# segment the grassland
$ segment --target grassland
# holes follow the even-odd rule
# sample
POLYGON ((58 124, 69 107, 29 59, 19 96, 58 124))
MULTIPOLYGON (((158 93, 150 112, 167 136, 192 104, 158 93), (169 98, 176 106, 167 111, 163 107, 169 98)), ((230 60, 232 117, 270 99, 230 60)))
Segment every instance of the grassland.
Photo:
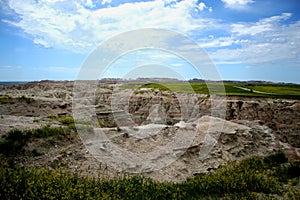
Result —
POLYGON ((195 93, 211 95, 212 94, 232 96, 238 96, 259 97, 282 98, 296 99, 300 99, 300 85, 292 84, 259 84, 255 85, 251 84, 238 84, 226 83, 223 85, 219 83, 210 83, 186 82, 159 82, 157 83, 129 83, 122 86, 121 85, 121 89, 134 89, 137 93, 141 93, 145 92, 140 88, 148 88, 154 90, 166 91, 170 91, 180 93, 195 93))
POLYGON ((75 130, 68 127, 50 127, 48 124, 37 129, 31 130, 26 130, 22 131, 17 129, 14 129, 8 132, 7 134, 3 135, 0 141, 0 154, 7 156, 14 156, 24 151, 24 147, 28 145, 29 141, 30 141, 36 138, 52 138, 55 140, 63 140, 66 136, 71 134, 72 130, 74 132, 75 130))
POLYGON ((13 104, 17 102, 25 102, 29 104, 30 103, 34 102, 34 99, 23 96, 17 97, 18 98, 13 98, 7 95, 0 95, 0 104, 13 104))
POLYGON ((299 181, 300 163, 289 163, 282 151, 265 158, 249 158, 238 163, 231 162, 219 169, 214 173, 198 175, 181 183, 157 182, 151 179, 140 176, 125 176, 113 179, 82 177, 75 173, 72 174, 62 168, 56 170, 31 168, 27 169, 17 166, 11 162, 1 159, 0 164, 0 198, 3 199, 217 199, 221 198, 226 199, 272 199, 280 197, 287 199, 296 199, 300 196, 299 181))

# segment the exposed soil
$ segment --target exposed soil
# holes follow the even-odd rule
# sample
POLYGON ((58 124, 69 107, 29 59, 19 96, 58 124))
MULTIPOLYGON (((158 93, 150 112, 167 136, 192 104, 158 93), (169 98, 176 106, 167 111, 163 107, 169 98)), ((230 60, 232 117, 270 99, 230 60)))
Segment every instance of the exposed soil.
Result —
MULTIPOLYGON (((299 159, 300 136, 300 100, 293 100, 241 97, 227 97, 225 104, 226 114, 223 119, 218 116, 211 116, 211 99, 205 95, 197 94, 177 94, 168 92, 152 91, 134 92, 130 90, 118 90, 118 84, 102 83, 92 91, 86 89, 81 97, 90 97, 90 94, 94 94, 93 99, 85 98, 78 111, 83 114, 91 109, 88 105, 93 105, 94 114, 88 121, 75 115, 77 128, 89 124, 90 128, 85 130, 93 133, 89 135, 79 130, 79 135, 74 132, 61 139, 50 138, 33 138, 26 147, 24 152, 16 156, 15 162, 28 167, 47 167, 55 169, 59 167, 64 167, 82 175, 114 177, 126 173, 140 173, 160 181, 180 181, 199 173, 206 173, 214 170, 230 160, 237 161, 250 156, 264 156, 272 153, 280 149, 285 151, 290 159, 299 159), (128 151, 128 155, 120 154, 113 144, 128 151), (104 134, 109 142, 99 137, 104 134), (139 156, 136 158, 130 157, 131 153, 139 156), (168 147, 168 151, 159 151, 165 147, 168 147), (187 106, 183 108, 182 98, 187 106)), ((44 81, 39 82, 15 85, 0 85, 0 96, 8 98, 0 101, 0 131, 1 135, 13 129, 35 129, 47 124, 51 126, 65 126, 59 119, 73 115, 73 82, 60 82, 44 81)), ((82 82, 83 89, 87 83, 82 82)), ((220 102, 225 100, 220 98, 220 102)))

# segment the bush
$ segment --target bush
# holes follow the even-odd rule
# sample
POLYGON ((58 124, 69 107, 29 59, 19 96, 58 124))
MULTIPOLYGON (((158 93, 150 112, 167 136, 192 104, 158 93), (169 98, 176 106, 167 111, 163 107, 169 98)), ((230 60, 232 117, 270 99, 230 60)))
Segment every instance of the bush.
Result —
POLYGON ((0 104, 13 104, 14 102, 12 98, 10 96, 6 95, 0 95, 0 104))
POLYGON ((59 120, 59 122, 63 124, 64 125, 69 125, 74 124, 74 120, 73 117, 60 117, 59 120))
POLYGON ((22 151, 24 146, 25 146, 28 141, 30 137, 31 133, 30 131, 12 130, 8 132, 7 135, 4 135, 4 141, 0 143, 0 153, 7 154, 5 155, 12 154, 22 151))
POLYGON ((42 127, 38 129, 32 130, 31 131, 32 136, 38 138, 46 138, 52 136, 56 136, 58 138, 62 137, 60 136, 65 136, 67 134, 67 130, 61 127, 51 127, 48 125, 44 126, 42 126, 42 127))
POLYGON ((286 182, 290 179, 297 178, 295 177, 300 177, 300 161, 293 161, 295 162, 288 163, 284 165, 282 165, 276 168, 276 170, 274 170, 274 174, 276 174, 280 179, 280 181, 285 182, 286 182))
POLYGON ((61 139, 70 133, 70 129, 66 129, 59 127, 42 126, 41 128, 33 130, 26 130, 22 131, 17 129, 9 131, 6 135, 2 136, 4 137, 4 141, 0 142, 0 153, 4 154, 5 155, 13 155, 21 152, 25 149, 23 149, 31 138, 41 138, 54 137, 57 139, 61 139))
POLYGON ((292 163, 291 162, 289 169, 288 167, 288 172, 289 178, 291 178, 300 177, 300 161, 296 161, 292 163))
POLYGON ((37 150, 38 149, 34 149, 33 148, 32 153, 34 157, 44 155, 44 153, 37 150))
POLYGON ((116 130, 117 132, 121 132, 123 130, 118 126, 117 125, 116 130))
MULTIPOLYGON (((79 177, 78 174, 71 174, 61 169, 54 171, 47 169, 36 169, 12 168, 6 163, 3 160, 0 167, 0 195, 1 199, 204 199, 214 199, 222 197, 226 199, 257 199, 262 194, 281 194, 280 190, 279 183, 274 177, 269 177, 261 171, 257 172, 256 170, 262 162, 257 159, 250 159, 237 164, 235 163, 229 163, 225 167, 220 169, 214 174, 208 174, 195 177, 188 180, 182 183, 169 183, 167 182, 161 183, 140 176, 126 177, 116 179, 108 180, 102 178, 96 179, 85 177, 79 177), (253 165, 255 169, 252 169, 253 165)), ((295 190, 289 189, 288 195, 296 195, 295 190)))
POLYGON ((57 120, 57 116, 53 114, 50 115, 46 117, 49 118, 47 119, 54 121, 52 120, 57 120))
POLYGON ((189 188, 194 195, 198 195, 205 196, 215 194, 213 195, 221 196, 225 194, 243 194, 249 192, 279 193, 280 186, 276 178, 269 176, 262 171, 263 164, 261 159, 257 158, 250 158, 245 160, 238 163, 231 162, 215 172, 214 174, 199 175, 192 179, 188 180, 185 184, 187 184, 185 187, 189 188))
POLYGON ((288 159, 285 155, 283 151, 277 151, 276 153, 271 155, 264 158, 264 163, 269 167, 273 167, 283 163, 285 163, 289 160, 288 159))
MULTIPOLYGON (((87 177, 81 177, 76 173, 72 174, 63 169, 59 169, 54 171, 49 169, 41 169, 14 167, 3 159, 0 160, 0 199, 217 199, 221 198, 228 199, 260 199, 276 197, 287 199, 298 199, 300 194, 299 185, 295 187, 286 184, 279 181, 278 174, 274 173, 277 170, 272 167, 265 169, 264 159, 256 158, 249 158, 238 163, 230 162, 225 165, 212 174, 201 174, 182 183, 157 182, 151 179, 139 176, 125 177, 107 180, 103 178, 96 179, 87 177)), ((293 163, 288 171, 292 174, 299 170, 299 163, 293 163)))
POLYGON ((23 95, 23 96, 16 98, 20 101, 23 101, 29 104, 30 103, 34 102, 34 99, 33 98, 29 98, 23 95))

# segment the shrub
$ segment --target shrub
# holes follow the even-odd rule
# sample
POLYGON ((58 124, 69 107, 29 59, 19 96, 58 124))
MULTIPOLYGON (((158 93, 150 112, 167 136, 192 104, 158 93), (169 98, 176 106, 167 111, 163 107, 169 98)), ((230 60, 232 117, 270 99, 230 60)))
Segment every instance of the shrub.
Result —
POLYGON ((300 177, 300 161, 296 161, 291 163, 289 169, 288 167, 288 172, 289 178, 291 178, 300 177))
POLYGON ((10 96, 6 95, 0 95, 0 104, 9 104, 7 103, 13 104, 14 103, 12 98, 10 96))
POLYGON ((24 147, 27 145, 28 141, 32 138, 38 138, 55 137, 55 139, 61 139, 70 133, 70 129, 66 129, 59 127, 52 127, 45 125, 47 126, 42 126, 41 128, 32 130, 26 130, 22 131, 17 129, 9 131, 6 135, 2 136, 4 137, 4 141, 0 142, 0 153, 7 155, 14 155, 14 154, 22 152, 24 147))
POLYGON ((297 178, 295 177, 300 177, 300 161, 293 161, 295 162, 288 163, 284 165, 278 166, 275 171, 274 169, 274 174, 275 174, 279 177, 280 181, 285 182, 286 182, 290 179, 297 178))
POLYGON ((50 127, 49 125, 45 125, 45 126, 40 127, 42 128, 36 129, 31 131, 33 137, 40 138, 44 138, 52 136, 57 136, 55 137, 60 138, 62 136, 66 135, 66 130, 61 127, 50 127))
POLYGON ((34 99, 26 97, 27 96, 21 95, 23 96, 16 98, 20 101, 24 101, 29 104, 30 103, 34 102, 34 99))
POLYGON ((272 154, 264 158, 264 163, 270 167, 273 167, 283 163, 286 163, 288 160, 283 151, 278 151, 274 154, 272 154))
POLYGON ((31 151, 34 157, 44 155, 44 153, 37 150, 38 149, 34 149, 31 151))
POLYGON ((104 123, 102 120, 98 120, 98 123, 101 128, 106 127, 105 121, 104 123))
POLYGON ((116 130, 117 132, 121 132, 123 130, 118 126, 117 125, 116 130))
POLYGON ((198 195, 205 196, 214 194, 218 196, 222 196, 224 194, 243 194, 246 192, 254 192, 275 193, 279 193, 279 184, 276 178, 269 176, 262 171, 262 160, 258 158, 250 158, 245 160, 238 163, 231 162, 215 172, 214 174, 210 174, 197 176, 193 179, 191 179, 185 183, 190 190, 194 195, 198 195))
MULTIPOLYGON (((6 161, 0 158, 0 198, 3 199, 217 199, 221 198, 226 199, 262 199, 276 197, 286 199, 298 199, 300 194, 299 185, 295 187, 291 185, 280 182, 274 168, 265 168, 264 159, 256 158, 249 158, 238 163, 233 162, 229 162, 224 166, 218 169, 215 173, 201 174, 189 179, 182 183, 174 183, 166 182, 160 183, 148 178, 140 176, 126 176, 112 179, 81 177, 76 173, 72 174, 61 168, 54 171, 49 169, 36 169, 32 168, 28 169, 11 165, 6 161)), ((298 171, 299 163, 292 163, 291 172, 298 171)))
POLYGON ((12 130, 7 133, 8 134, 4 136, 4 141, 0 143, 0 152, 7 155, 16 153, 22 151, 24 146, 25 146, 28 141, 30 137, 31 133, 30 131, 23 131, 19 130, 15 129, 17 130, 12 130))
POLYGON ((57 116, 53 114, 50 115, 46 117, 49 119, 52 120, 57 120, 57 116))
POLYGON ((60 117, 58 121, 64 125, 67 125, 74 124, 74 120, 73 117, 60 117))
MULTIPOLYGON (((3 199, 96 199, 205 199, 216 199, 222 197, 226 199, 256 199, 266 194, 277 194, 281 195, 279 183, 274 177, 269 177, 260 169, 259 173, 255 171, 260 163, 259 159, 245 160, 241 163, 229 163, 214 174, 201 175, 190 179, 182 183, 170 183, 166 182, 160 183, 148 178, 144 178, 140 176, 125 177, 107 180, 102 178, 96 179, 85 177, 79 177, 78 174, 71 174, 64 170, 60 169, 54 171, 47 169, 28 169, 16 167, 15 169, 11 168, 5 161, 1 161, 0 172, 0 197, 3 199), (252 170, 253 165, 255 165, 255 169, 252 170)), ((299 193, 289 186, 286 196, 295 196, 299 193)))

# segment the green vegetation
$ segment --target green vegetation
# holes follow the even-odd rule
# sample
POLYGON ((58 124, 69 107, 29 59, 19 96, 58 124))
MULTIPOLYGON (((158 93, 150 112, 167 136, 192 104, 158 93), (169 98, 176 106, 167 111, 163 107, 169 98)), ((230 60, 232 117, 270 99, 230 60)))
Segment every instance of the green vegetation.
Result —
POLYGON ((98 123, 101 128, 106 127, 106 125, 104 121, 102 120, 98 120, 98 123))
POLYGON ((197 89, 199 92, 200 93, 202 92, 206 94, 208 93, 207 87, 204 83, 202 89, 202 85, 199 85, 198 88, 193 88, 193 85, 188 83, 180 82, 162 82, 160 83, 130 83, 126 85, 123 85, 119 88, 124 89, 129 89, 138 90, 137 93, 143 93, 143 91, 140 91, 137 89, 148 88, 152 89, 152 91, 156 90, 163 91, 182 92, 190 93, 194 92, 193 90, 197 89))
POLYGON ((59 119, 58 118, 56 115, 52 114, 51 114, 47 116, 48 119, 52 121, 59 119))
POLYGON ((14 103, 12 97, 11 97, 7 95, 0 95, 0 104, 13 104, 14 103))
POLYGON ((122 130, 118 125, 116 128, 117 133, 118 132, 122 131, 122 130))
MULTIPOLYGON (((63 139, 66 135, 70 133, 71 130, 69 129, 58 127, 42 126, 41 128, 32 130, 26 130, 22 131, 17 129, 9 131, 6 135, 3 135, 3 139, 0 143, 0 153, 4 154, 5 155, 14 155, 22 152, 29 141, 34 138, 43 138, 52 137, 55 139, 59 139, 59 140, 63 139)), ((39 153, 37 152, 32 152, 35 153, 39 153)))
POLYGON ((300 85, 290 84, 260 84, 255 85, 251 84, 231 84, 225 83, 223 88, 222 84, 216 83, 211 83, 187 82, 160 82, 156 83, 129 83, 120 87, 120 89, 131 89, 136 90, 136 93, 144 93, 145 91, 139 89, 144 88, 151 88, 152 90, 169 91, 180 93, 198 93, 210 95, 213 94, 232 96, 239 96, 260 97, 281 98, 285 98, 300 99, 300 85), (226 92, 224 92, 224 87, 225 89, 226 92))
POLYGON ((44 153, 39 151, 40 150, 34 149, 31 151, 34 157, 44 155, 44 153))
POLYGON ((60 117, 58 121, 64 125, 70 125, 75 123, 73 122, 75 122, 73 117, 60 117))
POLYGON ((32 98, 25 97, 24 95, 17 98, 12 98, 11 96, 5 95, 0 95, 0 104, 13 104, 17 101, 25 102, 29 104, 30 103, 34 102, 35 100, 32 98))
POLYGON ((17 100, 22 101, 23 101, 29 104, 30 103, 34 102, 35 100, 33 98, 29 98, 23 95, 23 96, 18 97, 17 100))
POLYGON ((249 84, 244 86, 255 91, 258 91, 268 93, 275 95, 288 96, 300 96, 300 85, 286 84, 288 85, 278 85, 274 84, 270 85, 253 85, 249 84))
POLYGON ((152 180, 141 176, 123 177, 108 180, 103 178, 96 179, 89 177, 81 177, 77 174, 72 174, 61 168, 57 170, 41 169, 30 168, 30 169, 14 166, 4 160, 1 161, 0 172, 0 198, 3 199, 213 199, 222 197, 226 199, 251 199, 279 197, 283 197, 286 199, 296 199, 300 196, 299 181, 299 175, 282 181, 280 176, 284 173, 289 174, 295 166, 299 170, 300 163, 284 163, 280 165, 272 166, 264 160, 277 160, 276 156, 274 157, 265 159, 257 158, 249 158, 238 163, 230 162, 223 167, 219 169, 214 173, 199 175, 189 179, 182 183, 171 183, 167 182, 161 183, 152 180), (279 169, 283 170, 280 175, 275 172, 279 169), (284 164, 285 168, 281 168, 284 164))
POLYGON ((147 83, 143 85, 142 88, 150 88, 154 90, 167 91, 171 91, 168 86, 165 86, 161 84, 153 83, 147 83))
POLYGON ((275 167, 280 164, 287 162, 288 160, 284 153, 285 152, 279 151, 274 154, 264 158, 264 164, 265 162, 268 166, 275 167))
POLYGON ((52 114, 46 117, 48 118, 48 119, 52 121, 57 121, 61 123, 63 125, 68 126, 68 128, 75 130, 76 130, 75 123, 75 121, 73 117, 71 116, 59 116, 52 114))

